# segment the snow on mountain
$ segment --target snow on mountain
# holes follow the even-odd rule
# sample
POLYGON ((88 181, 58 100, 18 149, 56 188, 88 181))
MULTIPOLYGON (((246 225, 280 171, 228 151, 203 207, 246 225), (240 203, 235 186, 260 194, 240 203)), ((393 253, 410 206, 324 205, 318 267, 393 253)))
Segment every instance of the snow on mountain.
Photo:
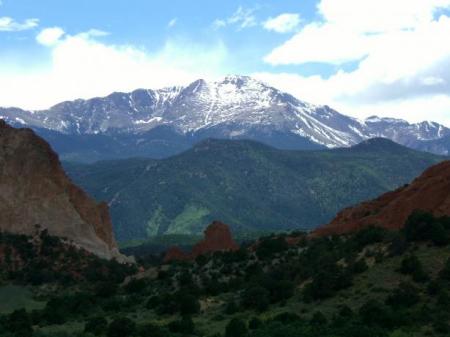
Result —
POLYGON ((426 122, 411 124, 403 120, 388 118, 370 117, 363 121, 343 115, 327 106, 318 106, 307 103, 247 76, 228 76, 216 82, 196 81, 186 87, 173 87, 156 90, 139 89, 129 93, 114 93, 106 97, 71 101, 58 104, 47 110, 31 112, 13 108, 0 109, 0 117, 13 124, 51 130, 70 135, 84 135, 139 134, 163 125, 171 127, 178 133, 182 135, 202 133, 212 136, 217 133, 226 138, 251 138, 255 131, 259 134, 280 134, 305 138, 313 142, 330 148, 350 146, 369 138, 378 137, 388 138, 402 144, 414 147, 418 142, 436 140, 450 135, 450 129, 433 122, 426 122))

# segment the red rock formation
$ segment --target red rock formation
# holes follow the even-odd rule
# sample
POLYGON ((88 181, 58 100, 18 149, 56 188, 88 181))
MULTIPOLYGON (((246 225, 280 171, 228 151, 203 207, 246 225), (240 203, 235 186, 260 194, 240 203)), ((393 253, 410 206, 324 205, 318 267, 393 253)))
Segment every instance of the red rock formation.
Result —
POLYGON ((195 257, 201 255, 218 251, 234 251, 239 249, 239 247, 233 239, 228 225, 222 223, 217 221, 215 221, 208 226, 204 232, 204 239, 198 243, 193 247, 192 254, 195 257))
POLYGON ((107 205, 103 203, 98 204, 83 191, 72 183, 63 170, 57 155, 45 141, 29 129, 16 129, 7 125, 4 121, 0 120, 0 231, 31 235, 34 233, 36 224, 40 225, 42 229, 47 229, 50 234, 68 239, 77 245, 103 258, 110 258, 119 255, 113 233, 107 205))
POLYGON ((164 262, 167 263, 171 261, 182 261, 191 260, 192 258, 190 254, 183 251, 178 247, 175 246, 170 248, 166 251, 164 258, 164 262))
POLYGON ((437 216, 450 215, 450 161, 445 161, 426 170, 421 176, 417 178, 409 185, 402 187, 395 191, 387 193, 371 201, 363 203, 357 206, 348 208, 341 211, 331 223, 320 228, 313 232, 313 236, 319 236, 351 232, 367 226, 377 226, 389 229, 399 229, 404 225, 408 217, 413 211, 418 209, 430 212, 437 216))
POLYGON ((193 248, 191 253, 185 253, 176 247, 170 248, 167 252, 164 259, 165 262, 169 262, 175 260, 192 260, 201 255, 221 251, 235 251, 239 249, 239 245, 233 240, 229 226, 217 221, 215 221, 208 226, 204 232, 204 239, 197 243, 193 248))

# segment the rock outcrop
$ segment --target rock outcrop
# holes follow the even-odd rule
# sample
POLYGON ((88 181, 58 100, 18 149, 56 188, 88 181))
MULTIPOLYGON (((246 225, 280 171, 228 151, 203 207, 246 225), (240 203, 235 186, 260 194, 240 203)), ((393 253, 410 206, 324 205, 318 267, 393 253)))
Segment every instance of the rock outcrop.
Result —
POLYGON ((76 245, 100 257, 109 259, 115 257, 120 257, 113 233, 107 205, 103 203, 98 204, 83 191, 72 183, 66 175, 62 168, 57 155, 43 139, 39 137, 30 129, 14 129, 0 119, 0 231, 22 234, 33 235, 37 224, 43 229, 47 229, 50 234, 67 239, 76 245))
POLYGON ((313 232, 312 236, 320 236, 345 233, 354 231, 367 226, 377 226, 389 229, 398 229, 403 227, 409 215, 415 210, 422 210, 430 212, 437 216, 450 215, 450 161, 445 161, 428 169, 410 184, 391 192, 385 194, 371 201, 363 203, 357 206, 348 208, 341 211, 331 223, 320 228, 313 232))
POLYGON ((199 242, 195 245, 190 253, 186 253, 177 247, 170 248, 166 253, 164 260, 165 262, 169 262, 175 260, 181 261, 192 260, 201 255, 222 251, 235 251, 239 249, 239 245, 233 240, 229 226, 218 221, 215 221, 208 226, 204 232, 204 239, 199 242))
POLYGON ((165 254, 164 258, 164 262, 177 261, 187 261, 192 259, 192 257, 191 253, 189 253, 185 252, 178 247, 177 246, 173 246, 168 249, 165 254))

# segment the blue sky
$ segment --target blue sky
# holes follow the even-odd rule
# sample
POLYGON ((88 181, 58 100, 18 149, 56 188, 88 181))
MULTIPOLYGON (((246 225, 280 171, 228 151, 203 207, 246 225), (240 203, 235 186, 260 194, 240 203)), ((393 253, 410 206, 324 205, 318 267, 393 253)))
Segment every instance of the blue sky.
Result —
MULTIPOLYGON (((106 43, 134 45, 152 52, 162 48, 168 39, 190 42, 207 46, 216 44, 220 41, 226 45, 229 51, 229 58, 226 64, 230 72, 245 73, 267 70, 272 67, 263 61, 264 56, 285 40, 286 36, 262 29, 263 21, 286 12, 295 13, 302 13, 302 17, 312 18, 315 14, 316 1, 268 1, 264 2, 246 1, 202 1, 133 1, 79 0, 75 1, 41 0, 3 0, 3 5, 0 9, 0 15, 14 18, 17 22, 21 23, 30 18, 38 18, 39 26, 33 29, 7 34, 0 34, 1 52, 14 54, 18 52, 25 57, 24 62, 28 62, 27 53, 31 52, 43 62, 45 62, 45 50, 35 42, 35 36, 41 27, 60 27, 69 34, 75 34, 93 29, 101 30, 110 33, 101 39, 106 43), (242 21, 219 29, 213 24, 217 20, 223 20, 234 15, 240 7, 246 15, 254 17, 255 22, 244 28, 240 27, 242 21)), ((316 70, 318 66, 293 67, 283 65, 280 69, 295 69, 306 74, 316 70)))
POLYGON ((164 1, 124 0, 107 1, 103 0, 2 0, 0 7, 0 106, 17 106, 33 109, 44 108, 63 100, 105 95, 113 91, 126 91, 141 87, 155 88, 175 84, 185 84, 200 77, 213 80, 227 74, 242 74, 251 75, 307 101, 317 104, 328 104, 342 112, 361 118, 376 114, 407 119, 413 121, 432 119, 450 125, 450 47, 448 41, 450 34, 450 0, 300 0, 244 1, 168 0, 164 1))

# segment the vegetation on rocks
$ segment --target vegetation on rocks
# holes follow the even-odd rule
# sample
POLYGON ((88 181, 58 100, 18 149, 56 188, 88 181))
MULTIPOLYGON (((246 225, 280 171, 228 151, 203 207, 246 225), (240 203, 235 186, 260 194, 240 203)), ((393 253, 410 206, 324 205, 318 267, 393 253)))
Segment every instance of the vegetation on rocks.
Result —
POLYGON ((446 217, 437 218, 419 211, 410 216, 404 229, 400 231, 388 231, 370 227, 353 234, 310 239, 305 233, 266 236, 234 252, 218 252, 200 257, 190 262, 154 263, 144 272, 124 280, 100 277, 96 280, 65 285, 50 281, 32 288, 46 303, 42 309, 7 311, 0 318, 0 336, 49 337, 128 336, 132 337, 161 336, 235 336, 255 337, 290 336, 360 337, 447 336, 450 332, 450 246, 427 236, 410 235, 422 231, 425 220, 430 228, 442 227, 444 238, 450 235, 450 223, 446 217))

